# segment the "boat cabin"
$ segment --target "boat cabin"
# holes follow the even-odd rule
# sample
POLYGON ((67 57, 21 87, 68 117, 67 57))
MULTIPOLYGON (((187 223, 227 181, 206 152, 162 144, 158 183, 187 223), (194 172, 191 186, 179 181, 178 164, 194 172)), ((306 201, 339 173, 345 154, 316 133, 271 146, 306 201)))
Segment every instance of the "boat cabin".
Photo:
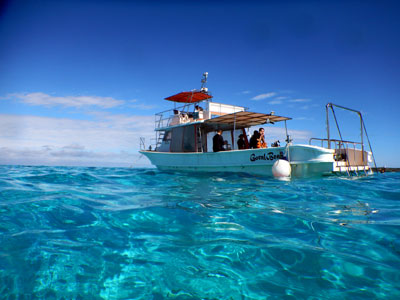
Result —
POLYGON ((269 114, 250 112, 244 107, 224 104, 211 101, 212 97, 206 90, 196 90, 189 92, 182 92, 164 99, 175 102, 175 108, 156 114, 156 144, 155 151, 160 152, 212 152, 212 139, 216 131, 221 129, 223 132, 223 139, 227 141, 226 150, 237 150, 237 142, 240 134, 243 134, 247 148, 249 147, 249 143, 245 129, 254 126, 282 121, 290 120, 291 118, 283 117, 274 115, 273 113, 269 114), (183 103, 181 107, 177 107, 176 103, 183 103))

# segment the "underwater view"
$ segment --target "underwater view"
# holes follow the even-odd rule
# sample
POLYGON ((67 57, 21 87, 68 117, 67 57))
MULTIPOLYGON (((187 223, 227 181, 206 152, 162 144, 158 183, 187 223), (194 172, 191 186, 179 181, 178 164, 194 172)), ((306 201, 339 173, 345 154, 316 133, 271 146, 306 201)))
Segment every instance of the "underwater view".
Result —
POLYGON ((389 173, 358 177, 334 176, 284 181, 242 174, 214 174, 166 173, 153 169, 56 167, 0 166, 0 299, 295 299, 400 299, 400 173, 389 173))

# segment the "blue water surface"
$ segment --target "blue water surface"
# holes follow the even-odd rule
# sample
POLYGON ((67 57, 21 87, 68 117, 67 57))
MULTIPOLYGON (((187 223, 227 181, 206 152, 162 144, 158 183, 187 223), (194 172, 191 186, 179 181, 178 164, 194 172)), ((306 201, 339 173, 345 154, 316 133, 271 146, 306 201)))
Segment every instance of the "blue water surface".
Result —
POLYGON ((354 178, 332 176, 320 178, 283 181, 246 175, 165 173, 151 169, 97 168, 0 166, 0 299, 400 299, 400 173, 390 173, 354 178))

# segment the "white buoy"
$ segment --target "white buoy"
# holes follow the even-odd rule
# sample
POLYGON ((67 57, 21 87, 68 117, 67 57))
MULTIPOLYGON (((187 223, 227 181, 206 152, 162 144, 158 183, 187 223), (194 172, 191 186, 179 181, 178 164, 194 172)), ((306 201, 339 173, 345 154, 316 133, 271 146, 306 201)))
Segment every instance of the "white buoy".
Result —
POLYGON ((290 176, 291 172, 291 168, 290 164, 287 160, 283 160, 279 159, 273 164, 272 169, 273 176, 277 178, 288 177, 290 176))

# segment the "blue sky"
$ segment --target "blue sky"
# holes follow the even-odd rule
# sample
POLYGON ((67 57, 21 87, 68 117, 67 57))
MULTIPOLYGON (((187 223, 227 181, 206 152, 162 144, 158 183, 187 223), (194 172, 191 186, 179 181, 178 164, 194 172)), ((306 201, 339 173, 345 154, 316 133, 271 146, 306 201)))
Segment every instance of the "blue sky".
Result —
MULTIPOLYGON (((294 118, 288 125, 295 142, 306 143, 311 136, 325 137, 325 104, 331 102, 362 111, 375 154, 379 166, 400 167, 400 160, 397 149, 400 145, 398 119, 400 87, 400 30, 399 5, 393 1, 119 1, 28 1, 13 0, 2 2, 0 14, 0 163, 25 164, 97 165, 124 166, 147 164, 145 159, 138 160, 139 136, 152 137, 154 113, 170 108, 171 103, 162 99, 176 92, 199 88, 202 72, 209 72, 208 86, 216 101, 249 107, 251 111, 276 113, 294 118)), ((357 116, 341 112, 338 116, 342 124, 345 139, 359 139, 357 116)))

